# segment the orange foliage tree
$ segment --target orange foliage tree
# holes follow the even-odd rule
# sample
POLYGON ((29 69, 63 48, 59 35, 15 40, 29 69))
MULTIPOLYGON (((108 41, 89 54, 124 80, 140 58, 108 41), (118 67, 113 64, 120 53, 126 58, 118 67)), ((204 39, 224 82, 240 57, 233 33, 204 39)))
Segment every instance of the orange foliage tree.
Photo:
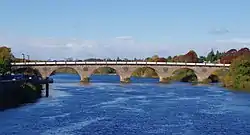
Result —
POLYGON ((194 63, 198 62, 198 57, 195 51, 191 50, 187 53, 188 54, 177 56, 176 55, 173 59, 174 62, 181 62, 194 63))
POLYGON ((236 49, 231 49, 224 54, 225 55, 221 57, 220 61, 221 63, 230 64, 232 63, 232 61, 240 56, 250 54, 250 50, 247 48, 241 48, 241 49, 237 51, 236 49))

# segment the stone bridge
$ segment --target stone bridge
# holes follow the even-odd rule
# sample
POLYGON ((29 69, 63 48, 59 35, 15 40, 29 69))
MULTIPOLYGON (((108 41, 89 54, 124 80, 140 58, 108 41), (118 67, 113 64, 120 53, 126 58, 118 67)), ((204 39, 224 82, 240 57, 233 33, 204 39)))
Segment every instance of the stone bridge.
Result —
POLYGON ((48 77, 55 71, 60 68, 69 68, 73 69, 78 73, 80 77, 82 82, 88 82, 90 77, 94 72, 97 69, 103 67, 108 67, 113 68, 120 77, 120 81, 123 82, 129 82, 131 76, 134 71, 139 68, 146 67, 154 69, 157 74, 158 74, 160 82, 164 82, 165 79, 172 76, 174 72, 175 71, 179 69, 186 68, 190 69, 194 71, 197 77, 198 81, 203 81, 203 80, 208 78, 213 72, 219 69, 224 69, 224 68, 228 69, 230 65, 228 64, 224 64, 202 63, 187 63, 165 62, 29 62, 27 63, 12 63, 12 68, 16 69, 25 68, 31 68, 38 71, 40 75, 44 78, 48 77))

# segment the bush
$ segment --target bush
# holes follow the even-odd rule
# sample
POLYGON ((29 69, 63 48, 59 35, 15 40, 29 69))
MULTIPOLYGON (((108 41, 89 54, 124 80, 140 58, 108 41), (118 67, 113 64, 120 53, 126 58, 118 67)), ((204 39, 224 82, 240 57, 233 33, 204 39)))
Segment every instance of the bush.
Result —
POLYGON ((225 84, 223 85, 230 88, 246 90, 250 90, 250 55, 248 54, 245 55, 243 55, 234 60, 233 61, 230 67, 229 73, 228 73, 224 79, 223 83, 225 84))
POLYGON ((42 89, 40 85, 36 85, 29 83, 25 83, 25 84, 21 86, 22 92, 20 97, 21 99, 21 103, 25 103, 34 102, 39 98, 41 97, 41 89, 42 89))
POLYGON ((7 82, 5 83, 1 83, 0 86, 1 95, 0 106, 0 110, 10 108, 19 106, 26 103, 32 103, 36 101, 37 99, 41 97, 41 93, 42 87, 41 85, 35 85, 30 83, 16 82, 7 82))

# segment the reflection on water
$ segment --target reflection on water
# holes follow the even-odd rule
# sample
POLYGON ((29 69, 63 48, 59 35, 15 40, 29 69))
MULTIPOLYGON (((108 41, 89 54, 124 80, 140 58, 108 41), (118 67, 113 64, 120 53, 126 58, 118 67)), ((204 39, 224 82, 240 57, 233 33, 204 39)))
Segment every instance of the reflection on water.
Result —
POLYGON ((184 83, 176 83, 167 85, 158 83, 158 79, 144 79, 132 78, 132 84, 119 84, 119 76, 92 76, 92 81, 88 84, 83 84, 79 83, 80 77, 75 75, 60 74, 53 76, 55 83, 51 85, 50 97, 41 99, 38 103, 28 105, 18 108, 0 112, 0 135, 7 135, 13 134, 28 135, 38 134, 47 135, 104 135, 108 134, 117 135, 121 135, 125 134, 134 135, 163 134, 190 135, 224 135, 236 134, 247 135, 250 131, 250 94, 244 93, 233 92, 217 86, 194 86, 184 83))

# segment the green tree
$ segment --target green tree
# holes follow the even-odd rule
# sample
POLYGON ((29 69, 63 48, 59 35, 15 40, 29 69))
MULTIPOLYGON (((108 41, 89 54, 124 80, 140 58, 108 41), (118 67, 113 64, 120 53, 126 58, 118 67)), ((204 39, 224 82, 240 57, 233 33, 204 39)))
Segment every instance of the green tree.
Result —
POLYGON ((168 62, 172 62, 173 60, 171 56, 168 56, 167 60, 168 62))
POLYGON ((0 75, 3 75, 7 73, 8 71, 8 67, 5 61, 4 60, 0 60, 0 75))
POLYGON ((118 57, 117 56, 116 61, 120 61, 122 60, 118 57))
POLYGON ((221 59, 221 57, 225 54, 223 52, 219 52, 217 49, 215 56, 214 57, 215 62, 216 61, 220 59, 221 59))
POLYGON ((250 55, 243 55, 233 60, 233 61, 230 66, 230 68, 229 72, 225 78, 224 79, 224 85, 227 87, 229 87, 237 89, 250 90, 250 55))
POLYGON ((4 47, 0 47, 0 74, 3 75, 11 71, 11 64, 10 66, 12 59, 13 61, 14 57, 11 52, 11 49, 7 47, 3 46, 4 47))
POLYGON ((207 61, 214 62, 215 61, 215 57, 216 57, 214 53, 213 49, 208 53, 207 57, 207 61))
POLYGON ((157 62, 157 61, 159 58, 159 56, 158 55, 154 55, 153 57, 152 55, 152 61, 157 62))
POLYGON ((206 61, 206 57, 204 56, 200 56, 198 60, 199 63, 204 63, 202 62, 206 61))

